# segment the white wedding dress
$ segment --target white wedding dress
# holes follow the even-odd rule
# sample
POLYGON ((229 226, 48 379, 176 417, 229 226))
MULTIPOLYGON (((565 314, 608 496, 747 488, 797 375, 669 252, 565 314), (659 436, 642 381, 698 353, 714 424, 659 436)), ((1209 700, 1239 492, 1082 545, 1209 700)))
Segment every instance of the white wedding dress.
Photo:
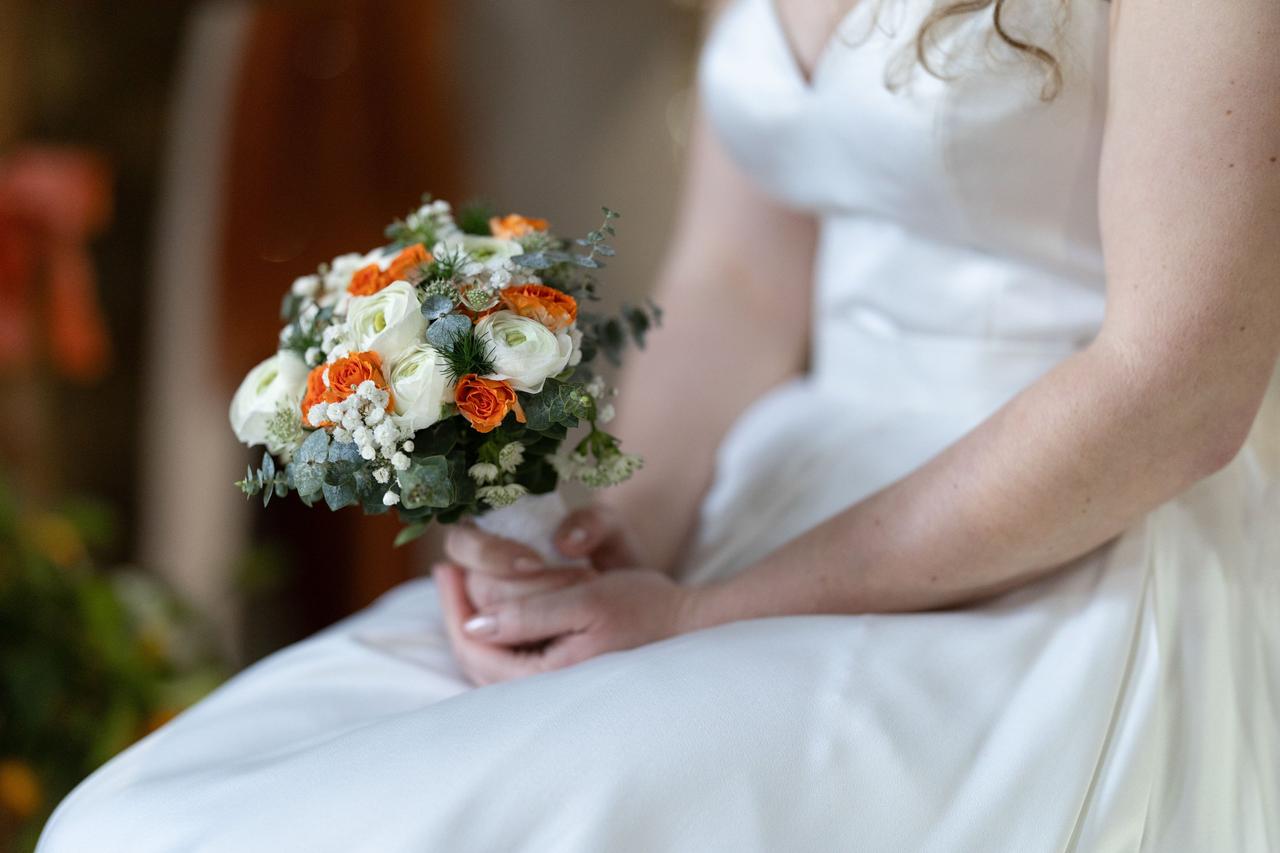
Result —
MULTIPOLYGON (((779 618, 726 625, 517 682, 470 690, 450 658, 431 581, 410 581, 362 614, 260 663, 93 775, 60 807, 43 836, 42 853, 98 851, 1019 851, 1259 851, 1280 849, 1280 385, 1274 384, 1248 443, 1235 462, 1058 574, 977 608, 924 614, 779 618)), ((954 80, 942 83, 901 61, 930 0, 891 0, 874 23, 866 1, 849 14, 808 82, 799 70, 769 0, 737 0, 714 29, 700 66, 704 106, 733 157, 771 194, 821 217, 811 374, 757 400, 726 437, 702 515, 691 580, 724 576, 913 469, 965 433, 1095 333, 1103 316, 1104 279, 1096 211, 1096 181, 1105 99, 1108 3, 1075 0, 1058 48, 1067 85, 1052 103, 1039 102, 1036 69, 981 41, 954 80)), ((979 39, 991 24, 977 15, 944 38, 944 48, 979 39)))

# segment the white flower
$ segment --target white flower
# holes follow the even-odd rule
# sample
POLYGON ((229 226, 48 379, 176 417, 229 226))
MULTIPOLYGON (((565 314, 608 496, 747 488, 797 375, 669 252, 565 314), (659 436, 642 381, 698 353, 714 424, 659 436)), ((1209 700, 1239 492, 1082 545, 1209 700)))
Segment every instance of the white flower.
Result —
MULTIPOLYGON (((475 262, 489 269, 499 269, 505 266, 510 259, 525 252, 519 242, 478 235, 459 234, 447 237, 439 244, 446 250, 461 249, 475 262)), ((432 254, 442 254, 437 251, 432 254)))
POLYGON ((387 506, 394 506, 398 503, 400 499, 398 494, 389 490, 383 495, 383 504, 387 506))
POLYGON ((452 384, 447 374, 443 360, 434 348, 425 344, 418 344, 408 349, 392 363, 386 377, 394 399, 393 419, 402 427, 412 432, 428 427, 440 420, 445 404, 452 400, 452 384))
POLYGON ((340 295, 347 292, 355 272, 371 263, 375 263, 379 255, 376 251, 367 255, 352 253, 341 255, 332 260, 323 280, 325 296, 321 300, 322 304, 328 304, 340 295))
POLYGON ((581 343, 583 336, 582 332, 578 329, 575 324, 568 329, 567 333, 570 339, 572 347, 572 353, 568 362, 568 366, 575 367, 582 361, 581 343))
POLYGON ((609 424, 615 417, 616 414, 614 405, 610 403, 606 403, 599 408, 597 415, 597 421, 602 424, 609 424))
POLYGON ((524 459, 524 447, 519 441, 511 442, 503 446, 499 453, 498 464, 505 473, 514 473, 524 459))
POLYGON ((514 484, 483 486, 477 490, 477 496, 495 508, 505 507, 513 504, 528 492, 527 488, 522 485, 514 484))
POLYGON ((292 284, 291 291, 295 296, 302 297, 309 297, 313 298, 318 294, 320 285, 320 278, 316 275, 312 274, 296 278, 292 284))
POLYGON ((347 334, 350 344, 358 351, 376 351, 386 364, 395 361, 408 349, 423 340, 427 324, 420 310, 421 306, 414 286, 405 281, 396 281, 372 295, 350 299, 347 311, 347 334))
POLYGON ((500 472, 498 466, 490 463, 477 463, 468 468, 468 474, 477 484, 482 485, 494 483, 497 479, 500 472))
POLYGON ((400 452, 396 452, 390 459, 392 467, 399 471, 407 470, 410 465, 410 459, 404 454, 400 452))
POLYGON ((390 481, 391 473, 391 469, 386 467, 381 467, 374 469, 373 474, 375 481, 381 484, 385 484, 390 481))
POLYGON ((568 364, 573 351, 572 338, 565 332, 553 332, 536 320, 503 309, 487 316, 476 325, 475 334, 490 350, 495 371, 489 378, 507 380, 514 389, 531 393, 540 393, 546 379, 562 372, 568 364))
POLYGON ((230 423, 238 440, 250 446, 266 444, 269 452, 277 454, 283 449, 270 439, 269 422, 282 406, 297 408, 304 393, 308 370, 302 359, 294 351, 284 350, 263 361, 249 372, 234 395, 229 412, 230 423))

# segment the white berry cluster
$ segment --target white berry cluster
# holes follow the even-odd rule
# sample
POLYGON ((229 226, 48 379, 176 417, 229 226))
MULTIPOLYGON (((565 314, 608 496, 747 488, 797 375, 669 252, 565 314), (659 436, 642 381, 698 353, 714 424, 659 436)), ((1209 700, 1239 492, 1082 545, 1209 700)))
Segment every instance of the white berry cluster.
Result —
MULTIPOLYGON (((340 402, 314 404, 308 412, 308 422, 317 429, 328 423, 333 423, 333 440, 340 443, 353 443, 364 460, 375 464, 373 475, 376 481, 382 484, 390 483, 395 472, 409 469, 410 460, 407 454, 413 450, 412 433, 399 427, 387 414, 386 409, 390 399, 388 392, 380 388, 372 380, 365 380, 358 386, 353 394, 340 402)), ((398 501, 398 496, 391 490, 384 497, 384 503, 391 506, 398 501)))
POLYGON ((569 454, 560 453, 549 457, 559 476, 566 480, 575 480, 590 488, 599 488, 616 485, 626 480, 642 467, 642 457, 614 450, 594 459, 589 454, 580 451, 569 454))
POLYGON ((514 503, 529 491, 524 486, 510 481, 518 468, 524 462, 524 447, 522 443, 515 441, 506 444, 499 450, 496 463, 479 462, 468 468, 468 475, 478 484, 477 496, 495 508, 506 506, 514 503))

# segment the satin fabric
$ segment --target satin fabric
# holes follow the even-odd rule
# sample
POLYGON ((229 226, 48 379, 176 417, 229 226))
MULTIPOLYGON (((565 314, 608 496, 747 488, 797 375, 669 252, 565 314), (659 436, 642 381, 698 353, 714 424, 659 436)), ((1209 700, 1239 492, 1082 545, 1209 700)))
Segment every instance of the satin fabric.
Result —
MULTIPOLYGON (((976 608, 925 614, 776 618, 725 625, 512 683, 469 690, 449 656, 431 581, 412 581, 359 615, 254 667, 90 778, 57 811, 41 843, 43 853, 89 850, 970 851, 1264 851, 1280 845, 1280 525, 1280 385, 1273 385, 1248 443, 1235 462, 1057 574, 976 608)), ((717 24, 702 58, 704 106, 733 157, 771 194, 821 217, 811 374, 758 399, 724 439, 687 577, 693 583, 725 576, 928 460, 1093 336, 1101 322, 1105 287, 1095 206, 1106 71, 1106 5, 1076 0, 1057 43, 1067 84, 1056 101, 1040 102, 1035 69, 986 39, 977 18, 946 33, 943 46, 971 59, 951 83, 900 69, 927 0, 859 4, 806 82, 768 0, 738 0, 717 24)))

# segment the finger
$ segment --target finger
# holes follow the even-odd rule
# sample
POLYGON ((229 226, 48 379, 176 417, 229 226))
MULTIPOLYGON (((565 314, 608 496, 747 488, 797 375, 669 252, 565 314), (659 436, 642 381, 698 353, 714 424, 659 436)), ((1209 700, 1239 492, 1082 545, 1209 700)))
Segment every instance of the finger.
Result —
POLYGON ((465 574, 467 596, 476 609, 482 610, 506 602, 573 585, 597 576, 595 570, 567 568, 563 569, 553 569, 516 579, 501 578, 477 572, 469 572, 465 574))
POLYGON ((572 512, 557 532, 556 546, 565 556, 574 558, 589 557, 593 565, 598 569, 630 568, 637 565, 637 556, 620 517, 614 509, 601 506, 592 506, 572 512))
POLYGON ((584 557, 589 555, 609 539, 618 527, 614 513, 601 507, 593 506, 573 510, 558 529, 555 540, 556 547, 567 557, 584 557))
POLYGON ((532 549, 515 542, 488 534, 471 525, 453 525, 445 537, 444 550, 450 560, 470 571, 476 571, 503 577, 517 577, 544 569, 545 565, 541 558, 532 549))
POLYGON ((445 619, 446 632, 462 670, 473 683, 484 685, 512 679, 543 671, 545 666, 540 656, 527 655, 473 639, 463 628, 464 622, 475 617, 475 611, 466 595, 463 573, 458 567, 448 564, 438 564, 433 571, 445 619))
POLYGON ((471 637, 502 645, 517 645, 539 642, 561 635, 585 630, 595 618, 588 606, 583 584, 504 603, 484 610, 464 622, 463 630, 471 637))

